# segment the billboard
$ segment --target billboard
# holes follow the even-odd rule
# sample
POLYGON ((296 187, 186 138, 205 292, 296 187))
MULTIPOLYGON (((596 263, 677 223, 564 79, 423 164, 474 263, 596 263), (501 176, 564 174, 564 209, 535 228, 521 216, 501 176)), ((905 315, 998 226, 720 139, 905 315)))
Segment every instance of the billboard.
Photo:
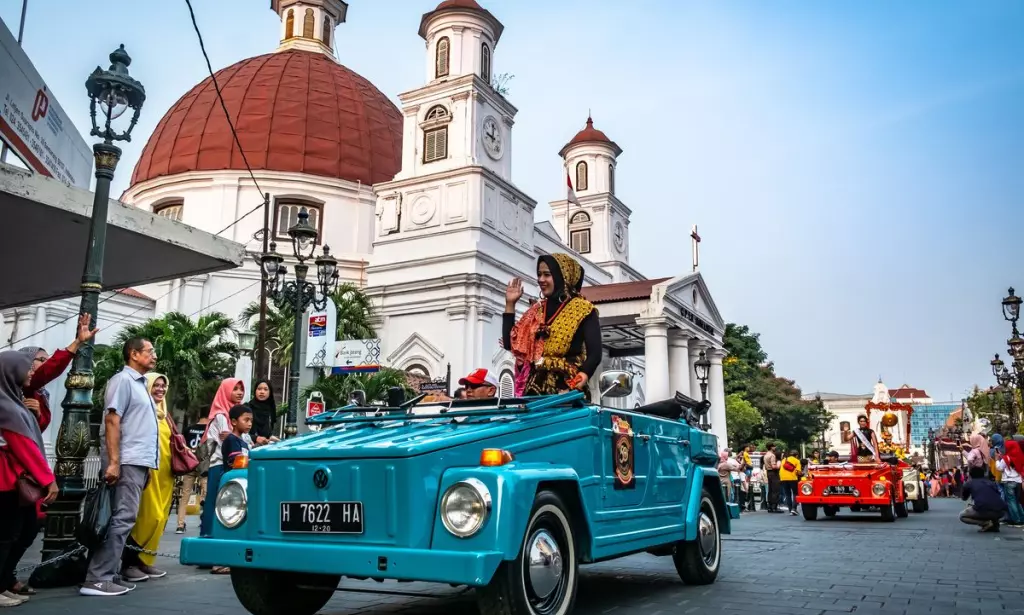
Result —
POLYGON ((324 310, 312 310, 307 313, 306 367, 317 367, 324 368, 332 366, 331 362, 336 340, 336 306, 328 296, 324 310))
POLYGON ((352 373, 356 372, 367 373, 380 371, 380 339, 344 340, 336 342, 335 349, 335 355, 332 373, 352 373))
POLYGON ((34 172, 57 179, 70 186, 89 190, 93 159, 91 150, 32 64, 4 22, 0 19, 0 137, 34 172))

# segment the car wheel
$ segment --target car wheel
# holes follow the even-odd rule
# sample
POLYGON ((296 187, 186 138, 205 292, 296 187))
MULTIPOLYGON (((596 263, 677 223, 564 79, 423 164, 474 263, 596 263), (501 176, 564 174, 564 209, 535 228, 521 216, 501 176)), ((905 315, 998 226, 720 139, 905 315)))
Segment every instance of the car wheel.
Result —
POLYGON ((682 541, 676 544, 673 560, 676 569, 682 581, 689 585, 707 585, 715 582, 720 568, 721 558, 721 534, 716 510, 708 492, 704 490, 701 497, 696 540, 690 541, 682 541))
POLYGON ((881 507, 881 516, 883 521, 889 522, 893 522, 896 516, 895 503, 891 496, 890 501, 887 505, 881 507))
POLYGON ((823 506, 823 512, 826 517, 833 518, 838 514, 839 507, 835 506, 823 506))
POLYGON ((261 570, 232 567, 230 572, 233 589, 241 605, 252 615, 313 615, 320 611, 334 595, 340 581, 340 576, 261 570))
POLYGON ((515 560, 503 562, 488 585, 477 590, 478 609, 482 615, 566 615, 572 611, 578 584, 578 569, 577 546, 570 514, 559 496, 552 491, 542 491, 536 496, 520 551, 515 560))
POLYGON ((809 521, 813 521, 817 519, 818 511, 818 505, 813 505, 803 504, 801 507, 804 519, 809 521))
POLYGON ((923 500, 924 498, 924 511, 928 511, 929 509, 929 499, 927 494, 925 494, 923 500))
POLYGON ((907 506, 907 502, 904 498, 904 501, 900 502, 895 502, 894 507, 897 518, 908 518, 909 514, 907 506))
POLYGON ((926 509, 926 501, 923 499, 917 499, 912 502, 912 508, 914 513, 923 513, 926 509))

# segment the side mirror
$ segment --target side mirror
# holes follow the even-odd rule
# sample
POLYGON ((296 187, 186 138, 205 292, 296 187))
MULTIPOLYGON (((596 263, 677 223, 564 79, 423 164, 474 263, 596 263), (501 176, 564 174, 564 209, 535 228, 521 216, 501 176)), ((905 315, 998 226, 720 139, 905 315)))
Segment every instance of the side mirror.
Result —
POLYGON ((632 376, 629 372, 623 371, 606 371, 601 374, 599 381, 600 397, 602 400, 606 397, 614 398, 625 397, 629 395, 633 392, 633 381, 632 376))
POLYGON ((365 391, 359 389, 355 389, 350 393, 349 398, 349 403, 355 405, 359 407, 366 407, 366 395, 365 391))

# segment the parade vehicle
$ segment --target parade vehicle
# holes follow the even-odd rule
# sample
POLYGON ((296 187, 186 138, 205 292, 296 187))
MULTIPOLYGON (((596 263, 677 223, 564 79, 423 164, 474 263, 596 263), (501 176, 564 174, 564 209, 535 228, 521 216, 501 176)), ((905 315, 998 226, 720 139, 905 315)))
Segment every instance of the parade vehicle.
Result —
POLYGON ((797 500, 806 520, 813 521, 817 519, 819 510, 827 517, 835 517, 841 508, 848 507, 855 513, 873 506, 880 511, 883 521, 894 521, 896 517, 908 517, 903 479, 903 470, 899 468, 895 458, 883 458, 882 463, 840 463, 810 466, 807 478, 799 484, 797 500))
MULTIPOLYGON (((475 588, 481 615, 567 615, 573 611, 580 565, 645 552, 672 558, 680 579, 689 584, 713 584, 721 567, 721 535, 730 533, 730 521, 740 515, 737 506, 725 503, 717 473, 717 437, 698 428, 707 405, 682 396, 625 411, 587 402, 579 391, 541 397, 463 400, 423 404, 423 396, 389 407, 351 405, 318 415, 319 431, 253 450, 244 467, 225 473, 217 496, 212 537, 184 539, 180 557, 183 564, 229 566, 234 592, 244 608, 255 615, 313 615, 344 587, 342 578, 434 582, 475 588)), ((598 381, 602 399, 627 396, 633 389, 627 372, 605 372, 598 381)))
POLYGON ((919 469, 900 459, 898 462, 898 468, 902 473, 902 477, 904 488, 905 498, 910 504, 914 513, 923 513, 929 509, 928 496, 928 489, 926 488, 919 469))

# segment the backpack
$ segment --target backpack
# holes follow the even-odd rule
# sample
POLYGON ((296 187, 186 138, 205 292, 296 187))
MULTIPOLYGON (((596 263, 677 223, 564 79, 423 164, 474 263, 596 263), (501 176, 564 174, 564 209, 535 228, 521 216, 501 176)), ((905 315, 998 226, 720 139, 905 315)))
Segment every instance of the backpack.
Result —
POLYGON ((796 465, 794 464, 787 458, 784 463, 782 467, 788 472, 794 472, 796 469, 796 465))
MULTIPOLYGON (((196 469, 200 477, 207 477, 211 461, 217 442, 207 437, 207 441, 198 443, 194 452, 195 456, 199 463, 196 469)), ((207 431, 211 428, 207 425, 207 431)))

